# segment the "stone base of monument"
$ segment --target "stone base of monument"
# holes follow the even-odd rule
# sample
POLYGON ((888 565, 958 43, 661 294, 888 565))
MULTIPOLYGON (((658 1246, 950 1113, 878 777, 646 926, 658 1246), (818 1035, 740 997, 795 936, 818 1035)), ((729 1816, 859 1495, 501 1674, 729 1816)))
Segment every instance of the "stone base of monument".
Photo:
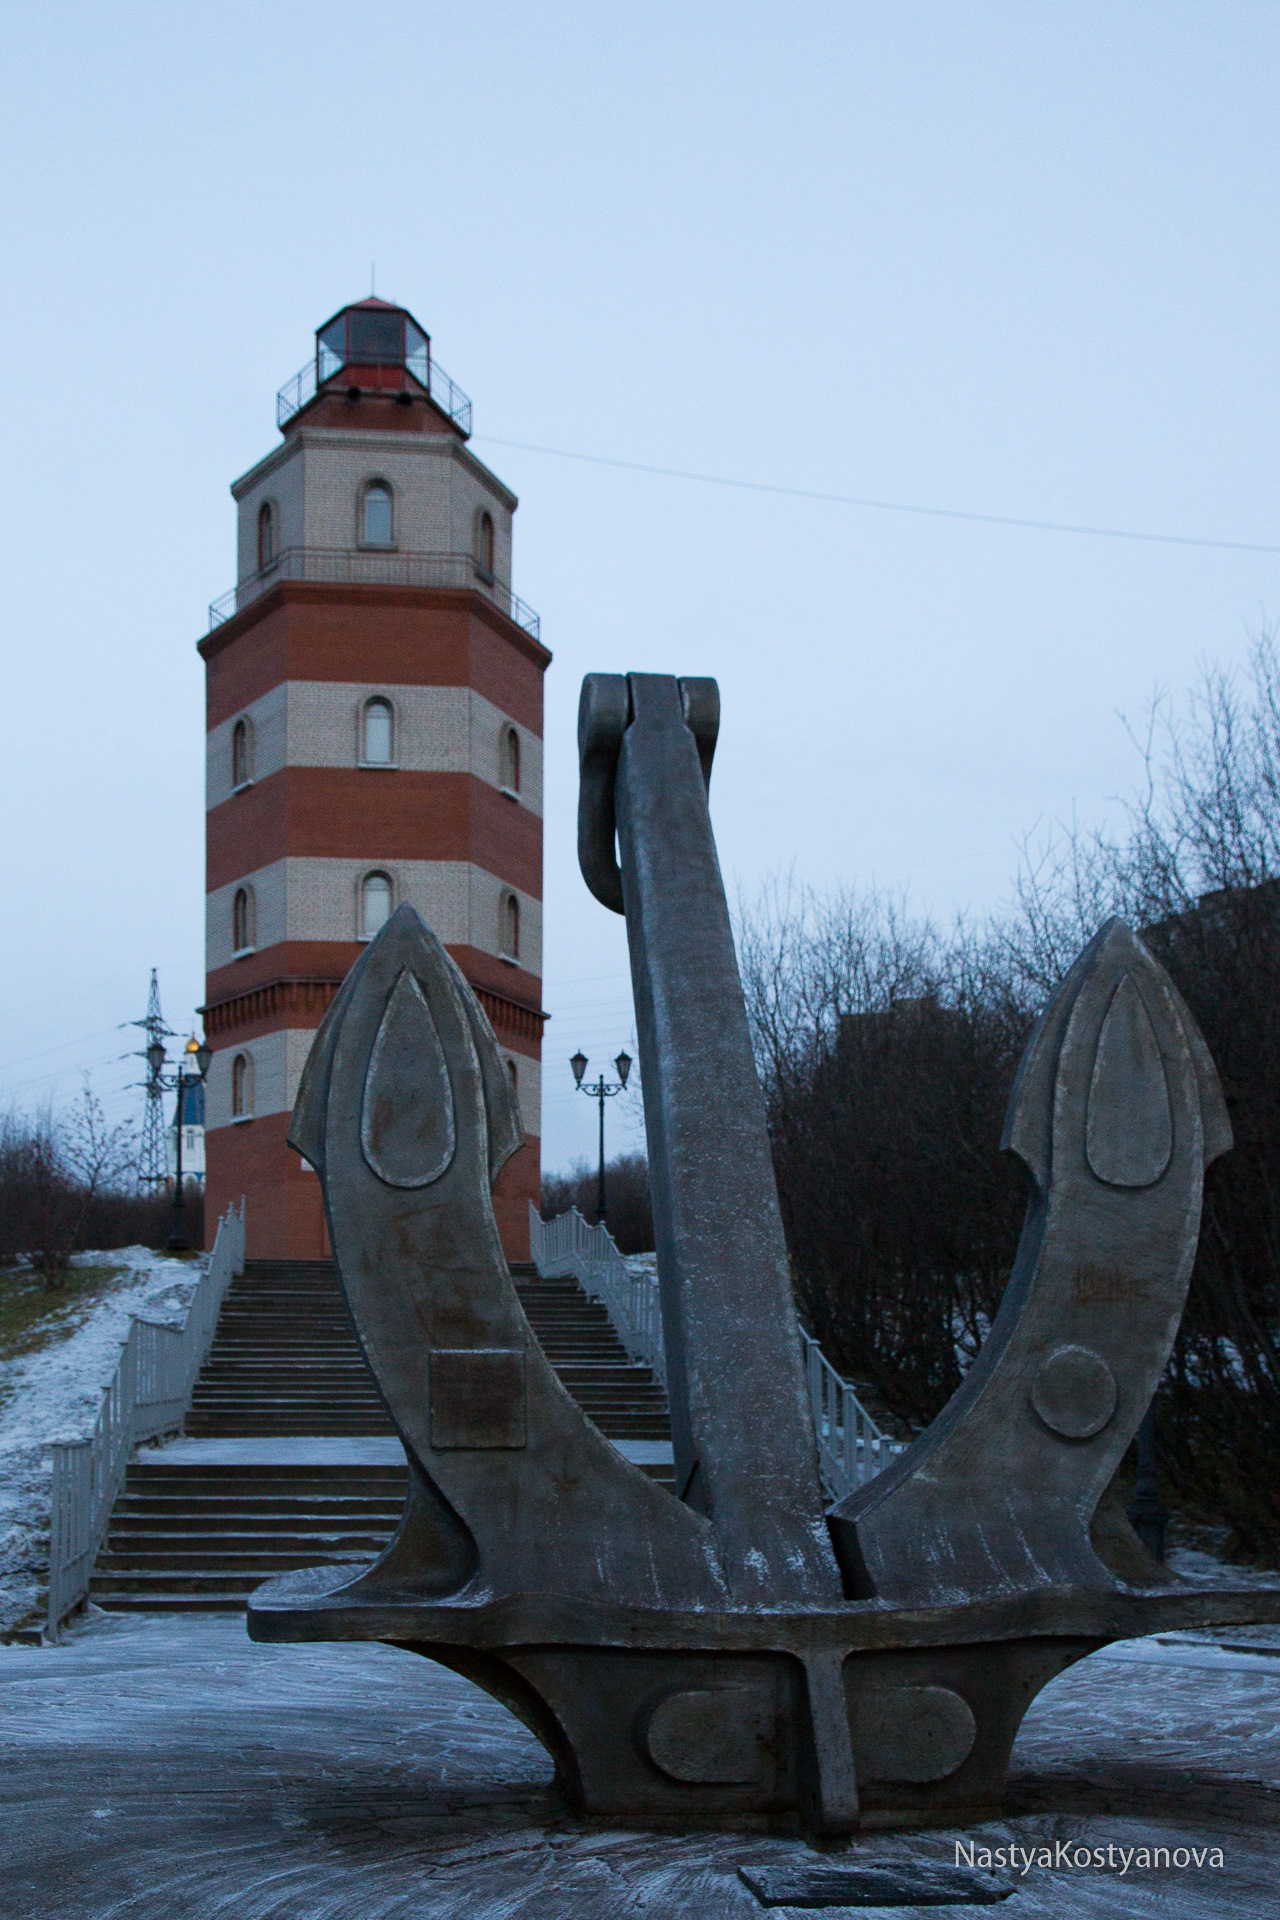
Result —
POLYGON ((581 1816, 663 1828, 724 1827, 836 1837, 848 1832, 950 1826, 992 1817, 1000 1809, 1013 1742, 1029 1704, 1044 1686, 1088 1654, 1115 1640, 1227 1621, 1242 1624, 1280 1617, 1280 1593, 1258 1589, 1230 1592, 1173 1587, 1140 1593, 1043 1591, 961 1608, 896 1610, 870 1600, 835 1611, 701 1616, 526 1597, 497 1602, 403 1600, 362 1575, 316 1567, 260 1586, 249 1601, 249 1635, 263 1642, 380 1640, 437 1661, 498 1697, 538 1738, 552 1757, 566 1806, 581 1816), (835 1746, 847 1724, 844 1752, 816 1752, 815 1727, 835 1746))

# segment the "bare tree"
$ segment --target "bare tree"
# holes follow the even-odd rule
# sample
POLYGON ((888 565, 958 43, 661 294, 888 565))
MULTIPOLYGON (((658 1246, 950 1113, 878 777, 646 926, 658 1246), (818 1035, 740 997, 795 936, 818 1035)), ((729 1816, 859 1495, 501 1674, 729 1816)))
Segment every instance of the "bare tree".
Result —
POLYGON ((32 1247, 44 1276, 45 1290, 51 1291, 61 1284, 68 1262, 67 1221, 71 1203, 69 1184, 59 1149, 56 1125, 50 1108, 38 1115, 28 1140, 26 1169, 32 1206, 31 1237, 32 1247))
POLYGON ((1235 1134, 1236 1150, 1211 1170, 1189 1301, 1160 1398, 1162 1449, 1170 1486, 1184 1504, 1227 1523, 1235 1550, 1253 1558, 1280 1552, 1280 1192, 1280 655, 1269 631, 1256 636, 1244 674, 1209 668, 1183 704, 1158 696, 1133 739, 1142 773, 1116 832, 1082 832, 1074 822, 1028 837, 1011 910, 978 929, 959 924, 945 933, 898 900, 843 891, 822 899, 784 878, 739 914, 739 948, 799 1306, 832 1358, 886 1410, 916 1428, 940 1411, 989 1325, 1012 1263, 1024 1200, 1019 1176, 998 1155, 1001 1122, 1018 1060, 1035 1018, 1086 941, 1113 912, 1137 927, 1187 999, 1219 1067, 1235 1134))
POLYGON ((30 1119, 12 1111, 0 1117, 0 1260, 11 1261, 17 1254, 28 1253, 43 1274, 47 1290, 62 1286, 71 1255, 88 1244, 106 1248, 140 1241, 161 1245, 168 1230, 169 1203, 164 1195, 140 1195, 136 1189, 136 1144, 132 1127, 126 1122, 109 1125, 87 1078, 78 1101, 62 1116, 47 1107, 30 1119))
MULTIPOLYGON (((607 1224, 617 1247, 625 1254, 652 1251, 654 1239, 648 1163, 644 1153, 630 1152, 616 1156, 606 1164, 607 1224)), ((596 1223, 597 1169, 585 1160, 576 1161, 568 1174, 543 1174, 540 1213, 545 1221, 576 1206, 590 1225, 596 1223)))
POLYGON ((992 967, 987 946, 959 925, 948 938, 898 900, 843 891, 823 900, 788 881, 768 886, 757 909, 739 913, 739 946, 745 990, 768 1111, 777 1180, 800 1309, 834 1363, 864 1388, 874 1403, 907 1426, 923 1426, 949 1397, 988 1326, 1008 1274, 1023 1202, 1016 1176, 1000 1162, 998 1146, 1004 1101, 1032 1016, 992 967))
POLYGON ((1280 1491, 1273 1468, 1280 1441, 1280 1103, 1280 665, 1274 629, 1257 633, 1243 674, 1208 666, 1182 705, 1157 696, 1135 741, 1144 775, 1118 836, 1063 828, 1027 852, 1018 883, 1018 911, 1007 918, 997 936, 1012 978, 1023 992, 1045 991, 1070 954, 1110 911, 1133 923, 1172 975, 1203 1031, 1221 1075, 1235 1137, 1235 1151, 1209 1171, 1199 1252, 1169 1374, 1160 1393, 1162 1450, 1173 1488, 1184 1500, 1228 1522, 1236 1550, 1255 1557, 1280 1550, 1280 1491))
POLYGON ((64 1119, 60 1131, 62 1165, 76 1200, 68 1238, 68 1253, 81 1248, 84 1228, 98 1198, 106 1191, 119 1191, 137 1183, 138 1147, 136 1128, 127 1120, 108 1125, 101 1105, 86 1074, 78 1102, 64 1119))

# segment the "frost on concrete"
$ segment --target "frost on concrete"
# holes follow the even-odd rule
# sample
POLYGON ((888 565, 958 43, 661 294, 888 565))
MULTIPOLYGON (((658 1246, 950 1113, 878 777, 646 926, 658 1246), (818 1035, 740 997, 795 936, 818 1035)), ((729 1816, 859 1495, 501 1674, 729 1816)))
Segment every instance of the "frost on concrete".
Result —
POLYGON ((24 1619, 36 1606, 47 1575, 52 1442, 89 1437, 104 1393, 116 1369, 131 1315, 180 1328, 204 1263, 169 1259, 153 1250, 137 1246, 108 1252, 89 1252, 76 1256, 75 1265, 118 1268, 118 1276, 104 1297, 70 1305, 58 1320, 55 1335, 41 1350, 0 1364, 0 1634, 24 1619))
MULTIPOLYGON (((33 1920, 804 1920, 800 1908, 761 1908, 738 1870, 824 1860, 784 1834, 655 1831, 573 1820, 554 1794, 550 1757, 498 1703, 427 1659, 382 1644, 255 1646, 239 1618, 91 1615, 59 1648, 0 1650, 0 1915, 33 1920)), ((956 1847, 1018 1848, 1017 1893, 1004 1907, 836 1910, 924 1920, 936 1913, 1005 1915, 1005 1920, 1270 1920, 1276 1910, 1276 1802, 1280 1787, 1280 1661, 1153 1642, 1138 1643, 1124 1660, 1095 1655, 1058 1677, 1032 1704, 1014 1750, 1008 1798, 1000 1815, 956 1829, 864 1834, 846 1859, 895 1869, 956 1864, 956 1847), (1123 1862, 1158 1846, 1167 1856, 1158 1871, 1123 1862), (1214 1859, 1186 1865, 1177 1848, 1214 1859)))

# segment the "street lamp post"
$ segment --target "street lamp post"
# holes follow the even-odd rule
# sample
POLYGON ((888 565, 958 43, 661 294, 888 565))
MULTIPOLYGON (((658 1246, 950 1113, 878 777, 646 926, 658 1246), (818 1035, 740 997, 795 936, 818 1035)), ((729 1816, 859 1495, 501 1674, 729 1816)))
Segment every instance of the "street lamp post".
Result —
POLYGON ((147 1048, 146 1053, 152 1086, 177 1092, 175 1123, 176 1162, 172 1220, 170 1235, 166 1244, 169 1251, 188 1251, 189 1243, 185 1228, 185 1202, 182 1162, 183 1108, 185 1091, 203 1082, 207 1074, 213 1051, 206 1041, 188 1046, 187 1052, 193 1054, 197 1070, 195 1074, 184 1073, 182 1058, 174 1075, 164 1076, 165 1047, 158 1037, 147 1048))
POLYGON ((606 1188, 604 1130, 605 1100, 625 1090, 632 1060, 625 1051, 620 1052, 614 1063, 619 1077, 617 1083, 607 1083, 602 1074, 596 1083, 583 1084, 583 1078, 588 1062, 587 1058, 580 1050, 569 1060, 577 1089, 599 1101, 599 1151, 597 1193, 597 1220, 602 1225, 606 1225, 606 1188))

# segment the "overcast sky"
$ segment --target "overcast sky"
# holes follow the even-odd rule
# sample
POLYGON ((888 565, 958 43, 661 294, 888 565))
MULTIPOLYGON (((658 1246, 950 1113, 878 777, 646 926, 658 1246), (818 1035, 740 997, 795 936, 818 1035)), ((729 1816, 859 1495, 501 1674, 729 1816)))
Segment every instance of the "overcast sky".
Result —
MULTIPOLYGON (((77 4, 7 9, 3 43, 4 458, 5 870, 9 933, 0 964, 0 1102, 68 1098, 86 1066, 115 1112, 133 1102, 119 1022, 142 1013, 153 964, 171 1025, 191 1024, 203 980, 203 700, 196 641, 235 568, 230 481, 275 445, 274 392, 310 355, 315 325, 370 287, 412 308, 475 407, 475 449, 519 494, 515 578, 556 658, 547 678, 545 1165, 593 1151, 594 1116, 564 1064, 580 1044, 597 1067, 633 1035, 622 923, 592 902, 576 871, 574 721, 584 671, 645 669, 717 676, 724 710, 711 805, 727 880, 753 893, 770 870, 908 890, 921 908, 986 910, 1006 893, 1021 834, 1042 818, 1098 818, 1137 771, 1117 711, 1137 716, 1156 686, 1185 687, 1201 659, 1240 660, 1249 627, 1280 608, 1279 555, 1019 530, 656 477, 501 444, 507 441, 798 489, 991 514, 1277 546, 1277 183, 1280 11, 1272 4, 981 4, 402 4, 77 4)), ((639 1137, 618 1114, 614 1144, 639 1137)))

